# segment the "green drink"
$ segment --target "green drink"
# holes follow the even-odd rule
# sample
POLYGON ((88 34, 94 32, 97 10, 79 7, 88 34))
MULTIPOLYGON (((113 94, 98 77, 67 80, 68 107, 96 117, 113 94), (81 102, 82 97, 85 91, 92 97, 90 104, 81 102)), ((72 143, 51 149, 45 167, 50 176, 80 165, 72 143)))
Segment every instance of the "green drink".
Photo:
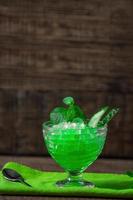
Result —
POLYGON ((58 181, 56 183, 57 186, 83 186, 94 187, 93 183, 83 180, 82 176, 82 172, 90 165, 95 161, 100 154, 103 148, 105 142, 107 131, 107 125, 111 119, 115 116, 119 109, 115 108, 110 109, 107 105, 103 107, 89 119, 87 117, 79 106, 77 105, 72 97, 67 97, 62 100, 66 107, 57 107, 53 109, 50 113, 50 121, 43 123, 43 134, 46 145, 49 152, 52 157, 68 174, 68 178, 64 180, 58 181))
POLYGON ((95 161, 101 152, 105 141, 106 133, 107 129, 106 128, 100 129, 93 128, 88 126, 83 123, 76 123, 64 122, 53 126, 52 124, 48 123, 44 123, 43 127, 44 132, 44 136, 47 147, 48 150, 50 154, 57 163, 69 173, 69 177, 65 181, 61 181, 57 183, 57 184, 61 186, 64 185, 88 185, 92 187, 93 185, 92 183, 88 182, 82 180, 81 173, 91 164, 95 161))

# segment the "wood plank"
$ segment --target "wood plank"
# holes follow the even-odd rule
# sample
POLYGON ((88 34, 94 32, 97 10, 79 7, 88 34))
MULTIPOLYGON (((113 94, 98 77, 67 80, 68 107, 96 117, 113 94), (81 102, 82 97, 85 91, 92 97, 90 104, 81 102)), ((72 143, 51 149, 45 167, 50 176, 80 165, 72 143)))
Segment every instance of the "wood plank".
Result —
POLYGON ((40 89, 45 91, 48 90, 53 90, 53 87, 57 89, 66 90, 78 90, 80 89, 85 90, 89 88, 90 91, 106 91, 110 92, 115 88, 118 93, 133 92, 133 81, 132 77, 133 71, 132 65, 133 61, 133 46, 125 46, 111 47, 104 45, 102 47, 99 45, 90 45, 86 48, 77 47, 71 44, 70 47, 58 46, 52 42, 48 45, 43 46, 40 52, 40 46, 30 45, 22 45, 18 43, 19 47, 15 47, 13 40, 5 47, 5 43, 1 48, 0 53, 0 88, 9 88, 38 90, 40 89))
MULTIPOLYGON (((88 200, 86 199, 95 200, 104 200, 104 198, 97 198, 99 197, 95 198, 93 198, 89 197, 91 198, 83 197, 85 198, 79 197, 56 197, 58 196, 54 197, 50 197, 42 196, 43 197, 36 196, 38 197, 32 196, 33 197, 29 196, 8 196, 2 195, 4 196, 0 196, 0 200, 11 200, 9 199, 14 200, 19 200, 24 199, 33 200, 37 198, 39 200, 56 200, 60 199, 61 200, 66 200, 64 199, 69 200, 86 200, 84 199, 88 200)), ((119 200, 114 198, 112 199, 108 198, 108 200, 119 200)))
POLYGON ((133 86, 132 88, 133 83, 133 79, 131 77, 130 79, 123 77, 116 78, 98 77, 91 76, 85 75, 63 75, 63 77, 61 73, 53 74, 46 74, 44 75, 46 76, 33 78, 34 77, 23 77, 22 74, 19 77, 19 73, 14 72, 10 72, 10 74, 6 73, 4 76, 2 72, 2 76, 3 76, 0 80, 0 81, 1 88, 9 89, 13 89, 26 90, 26 89, 31 90, 40 90, 45 91, 49 90, 53 91, 54 89, 57 90, 67 90, 71 91, 73 90, 78 91, 81 87, 83 91, 87 91, 88 87, 90 92, 109 92, 128 93, 133 93, 133 86))
POLYGON ((133 14, 132 10, 133 4, 133 0, 118 0, 114 1, 108 0, 100 0, 90 1, 86 0, 80 1, 73 0, 69 2, 62 0, 56 2, 49 0, 28 1, 24 0, 20 2, 15 0, 9 1, 0 0, 0 5, 0 102, 0 134, 1 138, 0 145, 0 153, 37 154, 45 154, 46 150, 43 146, 43 141, 41 133, 41 125, 43 121, 47 119, 49 111, 55 106, 59 104, 62 97, 69 95, 76 97, 85 108, 86 112, 96 112, 96 107, 106 104, 117 105, 121 107, 121 114, 110 128, 108 139, 103 154, 105 156, 132 157, 132 132, 133 96, 132 98, 133 88, 133 80, 132 78, 133 70, 132 66, 133 62, 133 25, 132 20, 133 14))
POLYGON ((72 92, 64 91, 59 91, 57 90, 52 92, 50 91, 45 92, 39 91, 28 91, 8 90, 0 89, 0 134, 1 138, 0 143, 0 152, 8 154, 32 154, 36 155, 43 154, 47 154, 47 152, 43 141, 42 130, 41 130, 43 122, 48 120, 49 116, 49 112, 56 106, 61 105, 63 97, 70 95, 75 97, 77 103, 81 106, 88 117, 91 117, 101 106, 105 105, 116 106, 120 107, 120 112, 116 118, 111 122, 105 147, 102 156, 125 157, 132 157, 132 146, 133 140, 132 136, 133 128, 132 126, 133 122, 132 118, 133 112, 133 95, 126 94, 108 93, 95 93, 88 91, 70 91, 72 92))
POLYGON ((0 7, 2 27, 5 32, 11 31, 11 33, 16 33, 25 34, 25 36, 31 38, 30 35, 32 35, 36 39, 43 38, 50 39, 48 38, 56 39, 54 38, 66 39, 70 39, 98 41, 106 41, 111 42, 118 41, 123 43, 126 39, 129 43, 132 41, 132 33, 133 29, 132 24, 132 0, 118 0, 114 2, 107 0, 101 1, 97 0, 93 1, 88 1, 86 0, 78 2, 74 0, 70 2, 59 1, 54 4, 53 1, 38 1, 37 3, 30 1, 24 1, 20 3, 16 1, 12 1, 12 5, 10 2, 6 3, 1 2, 0 7))
POLYGON ((7 70, 2 70, 5 71, 2 75, 0 82, 1 88, 9 89, 13 89, 26 90, 26 89, 31 90, 40 90, 45 91, 49 90, 53 91, 54 89, 57 90, 67 90, 71 91, 73 90, 78 91, 81 87, 83 91, 87 91, 88 87, 90 92, 109 92, 128 93, 133 93, 133 86, 132 88, 133 83, 133 79, 131 78, 119 77, 114 78, 102 77, 83 75, 63 75, 60 73, 54 74, 49 73, 42 77, 31 77, 25 76, 27 77, 21 75, 15 71, 13 72, 7 73, 6 74, 7 70))
POLYGON ((1 86, 4 87, 30 88, 38 89, 40 88, 46 90, 52 88, 54 84, 58 89, 66 89, 65 84, 71 89, 77 89, 75 81, 70 80, 76 78, 70 74, 79 73, 78 80, 82 82, 83 88, 88 87, 94 90, 111 90, 107 85, 117 80, 119 82, 124 82, 128 91, 132 92, 132 87, 130 88, 132 81, 131 74, 133 73, 132 66, 132 55, 133 49, 130 42, 130 46, 126 40, 129 38, 126 31, 132 31, 132 24, 130 19, 132 15, 131 9, 132 1, 128 0, 128 4, 125 0, 120 1, 118 0, 113 3, 110 1, 103 2, 99 1, 80 2, 75 6, 75 0, 69 3, 59 1, 56 5, 53 5, 52 1, 41 1, 37 4, 25 1, 19 4, 14 0, 12 4, 8 3, 1 3, 1 30, 4 30, 0 37, 1 53, 1 61, 0 66, 2 66, 1 74, 1 86), (88 77, 80 77, 80 74, 90 74, 90 82, 85 83, 88 77), (99 85, 97 76, 102 76, 103 81, 101 85, 99 85), (118 44, 121 37, 121 32, 125 39, 121 38, 124 43, 118 44), (62 85, 59 76, 64 77, 64 85, 62 85), (51 85, 47 84, 53 78, 53 84, 51 85), (54 24, 52 30, 48 27, 53 23, 54 24), (100 39, 96 40, 99 36, 103 41, 99 43, 100 39), (64 11, 66 16, 60 17, 60 14, 64 14, 64 11), (128 27, 123 27, 126 23, 128 27), (109 45, 106 40, 110 40, 109 45), (78 14, 74 13, 77 9, 78 14), (63 29, 66 24, 65 32, 63 29), (115 38, 115 35, 118 39, 118 42, 115 38), (106 76, 111 76, 111 79, 110 79, 106 76), (74 35, 70 34, 71 30, 74 35), (35 84, 33 84, 33 77, 34 79, 35 84), (92 88, 92 84, 97 86, 93 87, 92 88), (78 38, 75 34, 79 34, 78 38), (86 38, 90 38, 88 42, 86 38), (127 79, 130 75, 130 80, 127 79), (52 71, 55 75, 53 77, 52 71), (89 15, 85 12, 88 11, 89 15), (57 83, 54 79, 58 80, 57 83), (48 20, 46 22, 42 20, 48 20), (42 82, 42 76, 44 80, 42 82), (101 36, 103 32, 105 33, 101 36))
POLYGON ((117 0, 115 1, 111 1, 111 27, 110 38, 113 42, 114 43, 122 43, 127 45, 127 44, 131 45, 133 37, 132 38, 133 32, 133 22, 132 24, 131 20, 133 16, 132 8, 133 6, 133 1, 117 0))
POLYGON ((61 55, 57 56, 53 53, 53 57, 50 57, 50 52, 41 56, 37 53, 30 55, 27 51, 23 54, 21 49, 21 53, 14 55, 16 53, 12 50, 14 53, 9 54, 9 51, 4 52, 1 54, 0 85, 1 88, 9 88, 38 90, 53 90, 53 88, 64 90, 78 90, 80 89, 85 90, 89 88, 90 91, 101 91, 109 92, 115 90, 119 93, 123 93, 127 92, 132 93, 133 91, 133 81, 132 77, 133 69, 131 66, 133 61, 132 58, 132 53, 123 55, 126 51, 126 47, 121 54, 119 49, 113 51, 112 57, 109 56, 109 52, 107 52, 107 57, 105 60, 106 53, 100 53, 100 48, 98 55, 96 52, 87 57, 87 53, 83 55, 84 51, 75 51, 74 54, 71 50, 67 56, 69 49, 66 51, 60 49, 61 55), (95 60, 95 56, 99 57, 95 60), (4 63, 5 59, 7 61, 4 63))
POLYGON ((16 93, 12 91, 12 92, 4 92, 0 91, 0 139, 0 153, 7 153, 11 151, 15 145, 16 129, 15 124, 16 119, 17 121, 17 115, 16 111, 17 103, 17 96, 15 95, 16 93))
MULTIPOLYGON (((63 170, 54 160, 49 157, 30 156, 4 156, 0 155, 0 160, 1 160, 0 164, 0 168, 7 162, 13 161, 14 162, 18 162, 25 165, 41 170, 48 171, 63 171, 63 170)), ((108 173, 126 173, 126 171, 132 170, 133 166, 133 160, 127 159, 126 160, 122 159, 100 159, 100 158, 92 164, 86 171, 89 172, 108 173)))
POLYGON ((56 43, 52 42, 39 45, 38 46, 25 44, 18 42, 17 46, 13 41, 6 38, 3 41, 3 37, 1 40, 0 59, 1 78, 10 78, 14 75, 18 76, 21 78, 43 78, 41 77, 47 78, 46 75, 48 72, 48 76, 55 74, 68 75, 68 79, 71 74, 83 75, 98 76, 108 78, 117 78, 121 77, 130 78, 133 72, 132 66, 133 58, 132 54, 133 50, 133 46, 128 46, 124 45, 118 46, 109 46, 105 45, 91 44, 87 47, 83 44, 74 45, 73 43, 68 44, 68 48, 63 41, 60 46, 58 40, 56 43), (127 68, 124 66, 128 66, 127 68))
MULTIPOLYGON (((27 200, 25 199, 32 200, 36 199, 41 200, 59 200, 57 199, 64 200, 86 200, 84 199, 88 200, 86 199, 95 200, 104 200, 104 198, 93 198, 89 197, 91 198, 83 197, 85 198, 79 197, 56 197, 58 196, 54 197, 50 197, 42 196, 43 197, 36 196, 38 197, 32 196, 8 196, 2 195, 4 196, 0 196, 0 200, 21 200, 21 199, 24 200, 22 199, 27 200)), ((114 198, 112 199, 108 198, 108 200, 117 200, 114 198)))

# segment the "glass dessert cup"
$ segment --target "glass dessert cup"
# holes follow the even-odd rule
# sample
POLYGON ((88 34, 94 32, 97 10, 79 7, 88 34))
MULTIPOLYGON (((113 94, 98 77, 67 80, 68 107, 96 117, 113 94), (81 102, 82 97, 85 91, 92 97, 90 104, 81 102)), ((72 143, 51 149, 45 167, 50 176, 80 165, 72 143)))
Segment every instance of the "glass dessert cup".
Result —
POLYGON ((56 125, 53 125, 49 122, 47 122, 43 124, 43 135, 48 151, 54 160, 68 173, 68 177, 64 180, 58 181, 57 180, 56 185, 60 187, 67 186, 83 186, 94 187, 94 184, 83 179, 82 177, 83 171, 95 161, 102 151, 105 142, 107 131, 107 127, 97 128, 88 127, 88 126, 83 123, 78 123, 66 122, 60 123, 56 125))

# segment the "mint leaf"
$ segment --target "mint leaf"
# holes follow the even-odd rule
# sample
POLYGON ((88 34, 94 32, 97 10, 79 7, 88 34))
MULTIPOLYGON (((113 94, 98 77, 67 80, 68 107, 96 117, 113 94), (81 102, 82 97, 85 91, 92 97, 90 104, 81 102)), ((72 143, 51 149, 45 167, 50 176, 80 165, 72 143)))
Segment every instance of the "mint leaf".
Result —
POLYGON ((74 118, 72 122, 77 123, 83 123, 84 122, 83 119, 82 119, 78 117, 76 118, 74 118))
POLYGON ((66 121, 66 109, 62 107, 58 107, 54 109, 50 114, 50 120, 53 124, 57 124, 62 122, 65 121, 66 121))
POLYGON ((69 121, 69 122, 73 121, 73 119, 77 118, 81 118, 81 120, 87 119, 86 118, 86 117, 79 106, 75 104, 73 97, 68 96, 70 97, 66 97, 63 99, 64 105, 65 103, 68 107, 66 108, 62 107, 58 107, 52 110, 50 114, 50 120, 53 124, 57 124, 64 121, 69 121))
POLYGON ((80 118, 84 120, 85 118, 86 120, 86 117, 79 106, 75 104, 71 104, 71 106, 70 104, 67 110, 67 120, 70 121, 71 121, 75 118, 80 118))

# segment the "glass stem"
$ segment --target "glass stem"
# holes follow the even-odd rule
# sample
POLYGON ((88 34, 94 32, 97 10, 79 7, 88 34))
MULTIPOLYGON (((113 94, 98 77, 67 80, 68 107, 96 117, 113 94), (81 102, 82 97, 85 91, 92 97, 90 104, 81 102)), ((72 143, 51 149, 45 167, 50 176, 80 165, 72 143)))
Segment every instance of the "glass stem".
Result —
POLYGON ((68 175, 68 181, 73 182, 77 182, 82 180, 82 173, 77 173, 69 172, 68 175))
POLYGON ((73 172, 75 173, 71 172, 68 172, 68 176, 67 179, 58 181, 57 180, 56 185, 60 187, 69 186, 86 186, 91 188, 94 187, 94 184, 88 181, 82 179, 82 175, 81 171, 80 173, 75 172, 77 173, 73 172))

